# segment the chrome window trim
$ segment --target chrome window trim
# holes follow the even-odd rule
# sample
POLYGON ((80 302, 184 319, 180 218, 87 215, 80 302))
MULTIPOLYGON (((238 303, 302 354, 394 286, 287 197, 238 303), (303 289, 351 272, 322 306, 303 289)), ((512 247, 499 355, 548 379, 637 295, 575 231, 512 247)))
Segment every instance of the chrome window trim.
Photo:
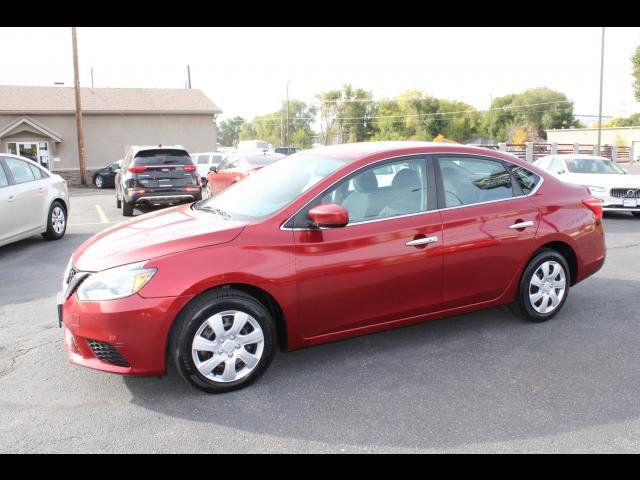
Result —
MULTIPOLYGON (((532 173, 540 177, 540 180, 534 189, 528 194, 521 195, 500 199, 464 205, 427 210, 415 213, 394 216, 377 219, 361 221, 353 223, 349 223, 345 226, 339 228, 347 228, 351 226, 390 220, 456 209, 512 200, 522 198, 529 197, 535 195, 544 182, 545 177, 527 169, 532 173)), ((448 152, 427 152, 423 153, 415 153, 386 158, 370 164, 365 165, 351 172, 346 176, 351 175, 365 168, 384 162, 405 157, 409 157, 422 155, 427 156, 431 155, 435 156, 440 155, 455 155, 454 153, 448 152)), ((285 220, 280 226, 280 230, 287 231, 304 231, 327 230, 331 228, 285 228, 284 226, 301 211, 317 198, 316 195, 285 220)), ((462 155, 481 157, 496 161, 501 161, 517 167, 527 168, 516 163, 497 157, 475 153, 462 153, 462 155)), ((322 191, 324 192, 330 189, 345 178, 345 176, 334 182, 322 191)))

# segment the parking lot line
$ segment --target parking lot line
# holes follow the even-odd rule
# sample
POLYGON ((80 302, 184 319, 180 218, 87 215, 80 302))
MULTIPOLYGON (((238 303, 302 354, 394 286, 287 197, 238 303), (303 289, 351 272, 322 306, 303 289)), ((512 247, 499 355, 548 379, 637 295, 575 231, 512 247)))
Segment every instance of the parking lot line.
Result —
POLYGON ((79 223, 69 224, 70 227, 83 226, 93 225, 97 225, 112 224, 117 222, 106 221, 108 222, 97 222, 79 223))
POLYGON ((95 207, 98 213, 98 215, 100 218, 101 223, 111 223, 104 212, 100 205, 97 205, 96 203, 95 207))

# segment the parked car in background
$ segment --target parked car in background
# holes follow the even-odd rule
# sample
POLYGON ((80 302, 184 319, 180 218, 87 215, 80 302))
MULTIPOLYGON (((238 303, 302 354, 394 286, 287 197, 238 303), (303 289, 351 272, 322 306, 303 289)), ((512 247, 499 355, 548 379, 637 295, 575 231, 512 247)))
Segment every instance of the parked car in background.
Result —
POLYGON ((273 145, 265 141, 259 140, 245 140, 239 142, 236 150, 239 152, 254 152, 273 151, 273 145))
POLYGON ((300 151, 300 149, 295 147, 277 147, 274 149, 275 153, 279 153, 285 155, 290 155, 296 153, 300 151))
POLYGON ((218 167, 224 158, 224 154, 220 152, 207 152, 203 153, 192 153, 191 156, 192 159, 197 168, 198 173, 204 186, 206 183, 207 176, 210 171, 210 167, 214 166, 218 167))
POLYGON ((66 181, 60 176, 49 171, 30 159, 12 154, 0 154, 0 245, 11 243, 39 233, 47 240, 56 240, 62 238, 66 231, 69 208, 69 197, 66 181))
POLYGON ((108 187, 115 187, 115 178, 117 171, 121 168, 122 162, 122 158, 116 162, 112 163, 101 169, 96 170, 93 175, 92 183, 98 188, 100 189, 108 187))
POLYGON ((614 211, 629 212, 636 217, 640 217, 640 175, 632 175, 611 160, 604 157, 589 155, 568 154, 564 155, 551 155, 542 157, 533 164, 551 173, 566 182, 586 186, 593 196, 602 200, 603 211, 614 211))
POLYGON ((285 155, 274 153, 265 153, 243 154, 244 153, 229 154, 218 167, 212 167, 212 170, 208 173, 205 189, 205 196, 209 197, 217 194, 221 192, 231 185, 243 179, 252 173, 267 165, 285 157, 285 155))
POLYGON ((123 164, 116 176, 116 208, 122 208, 123 216, 132 216, 134 207, 142 205, 146 206, 159 205, 173 205, 202 199, 201 181, 194 163, 186 150, 181 146, 159 146, 135 146, 130 148, 123 160, 123 164))
MULTIPOLYGON (((297 153, 266 166, 213 198, 144 215, 86 240, 71 256, 58 299, 65 346, 71 363, 125 375, 164 375, 169 360, 185 380, 206 392, 219 393, 247 386, 265 371, 278 349, 291 350, 505 304, 529 322, 543 322, 555 317, 566 303, 571 287, 597 272, 606 260, 601 204, 585 187, 570 185, 510 154, 461 145, 421 142, 375 142, 340 145, 297 153), (386 165, 395 173, 389 186, 381 187, 377 172, 386 175, 386 165)), ((346 369, 340 374, 355 377, 359 373, 346 369)))

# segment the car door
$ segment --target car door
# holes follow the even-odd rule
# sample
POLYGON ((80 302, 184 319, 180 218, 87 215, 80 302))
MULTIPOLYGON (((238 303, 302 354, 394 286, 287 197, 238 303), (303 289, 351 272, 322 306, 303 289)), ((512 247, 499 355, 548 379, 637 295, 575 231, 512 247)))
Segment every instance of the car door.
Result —
POLYGON ((9 222, 15 224, 14 236, 41 228, 44 224, 43 220, 47 216, 43 214, 47 197, 47 187, 41 179, 36 179, 34 172, 31 166, 27 161, 12 157, 5 157, 4 161, 9 174, 13 181, 12 194, 8 199, 10 206, 10 214, 14 218, 9 222))
POLYGON ((529 197, 540 180, 538 176, 520 166, 492 158, 457 154, 437 156, 438 205, 441 209, 443 229, 443 308, 449 309, 493 300, 500 296, 514 279, 526 253, 531 251, 540 220, 539 211, 529 197), (531 180, 525 189, 520 182, 523 178, 531 180))
POLYGON ((441 302, 441 213, 429 209, 435 207, 435 184, 432 173, 428 174, 426 158, 413 156, 381 163, 362 169, 339 182, 307 205, 293 218, 300 317, 304 319, 304 333, 307 338, 418 316, 439 309, 441 302), (326 229, 314 229, 309 226, 308 210, 322 203, 338 203, 349 211, 350 221, 346 227, 326 229), (388 187, 378 187, 379 178, 387 172, 389 166, 402 166, 396 175, 401 175, 388 187))
POLYGON ((19 216, 15 215, 14 210, 15 186, 10 183, 10 177, 5 165, 2 157, 0 157, 0 243, 14 236, 18 227, 18 222, 19 216))

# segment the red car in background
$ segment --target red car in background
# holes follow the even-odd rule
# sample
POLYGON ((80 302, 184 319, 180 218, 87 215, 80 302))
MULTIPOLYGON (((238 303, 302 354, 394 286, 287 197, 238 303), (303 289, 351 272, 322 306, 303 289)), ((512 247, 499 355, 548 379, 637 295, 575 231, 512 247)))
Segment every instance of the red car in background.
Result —
POLYGON ((539 323, 555 317, 567 300, 570 288, 598 271, 606 260, 601 201, 592 197, 586 187, 570 185, 512 155, 476 147, 428 142, 374 142, 326 147, 297 153, 263 168, 212 198, 139 216, 105 230, 84 242, 70 258, 58 299, 58 316, 64 328, 64 341, 71 363, 125 375, 158 375, 166 373, 166 361, 172 361, 183 378, 201 390, 218 393, 244 387, 263 374, 277 350, 291 350, 504 304, 526 320, 539 323))
POLYGON ((250 174, 286 156, 282 154, 265 152, 258 153, 236 153, 228 155, 218 166, 212 166, 207 177, 205 192, 206 196, 210 197, 221 192, 231 185, 243 179, 250 174))

